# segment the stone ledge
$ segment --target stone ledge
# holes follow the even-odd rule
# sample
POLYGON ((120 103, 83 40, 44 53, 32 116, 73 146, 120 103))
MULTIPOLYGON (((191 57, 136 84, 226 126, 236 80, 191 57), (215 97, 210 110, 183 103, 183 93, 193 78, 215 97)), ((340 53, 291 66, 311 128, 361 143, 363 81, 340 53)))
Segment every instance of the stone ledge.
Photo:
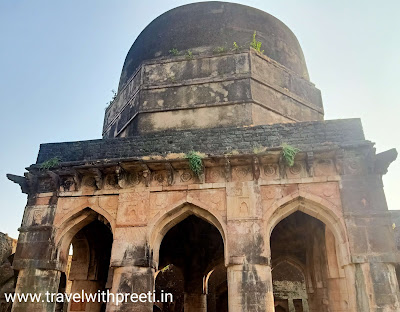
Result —
POLYGON ((345 119, 338 120, 291 123, 246 127, 235 127, 174 131, 165 131, 161 133, 154 133, 124 138, 105 139, 70 142, 41 144, 37 163, 41 163, 54 157, 60 157, 62 162, 93 161, 117 159, 136 158, 152 155, 165 155, 173 153, 185 153, 191 150, 198 151, 210 155, 223 155, 235 152, 242 154, 253 153, 253 149, 261 146, 268 148, 278 147, 283 143, 291 144, 305 151, 324 149, 334 146, 347 146, 370 143, 365 140, 361 123, 359 119, 345 119))

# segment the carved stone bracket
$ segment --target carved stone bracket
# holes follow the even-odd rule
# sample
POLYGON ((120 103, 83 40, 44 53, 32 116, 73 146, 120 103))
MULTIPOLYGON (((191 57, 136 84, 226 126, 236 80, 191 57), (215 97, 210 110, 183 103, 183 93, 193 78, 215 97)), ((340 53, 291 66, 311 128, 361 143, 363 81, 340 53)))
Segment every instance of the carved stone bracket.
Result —
POLYGON ((170 185, 174 184, 174 170, 171 164, 166 162, 165 167, 167 171, 167 179, 168 185, 170 185))
POLYGON ((285 178, 287 177, 286 168, 287 168, 285 160, 283 158, 282 153, 281 153, 278 160, 279 173, 281 178, 285 178))
POLYGON ((253 175, 254 180, 258 180, 260 176, 260 168, 259 161, 258 157, 253 157, 252 161, 253 175))
POLYGON ((202 166, 203 170, 198 176, 198 180, 199 178, 200 183, 205 183, 205 171, 206 169, 204 165, 204 162, 202 162, 202 166))
POLYGON ((27 179, 29 187, 29 192, 30 194, 34 194, 37 192, 39 184, 37 175, 33 174, 29 172, 24 174, 27 179))
POLYGON ((93 168, 90 170, 94 175, 95 183, 98 190, 102 189, 103 187, 104 181, 104 177, 102 172, 97 168, 93 168))
POLYGON ((16 175, 11 174, 7 174, 6 177, 11 181, 17 184, 21 187, 21 191, 26 194, 30 193, 29 192, 29 184, 28 180, 24 177, 16 175))
POLYGON ((388 168, 393 161, 395 161, 398 155, 397 150, 394 148, 391 149, 386 151, 378 154, 376 155, 374 165, 374 172, 378 174, 382 174, 383 175, 387 173, 388 169, 388 168))
POLYGON ((310 177, 314 176, 313 164, 314 162, 314 152, 310 151, 306 153, 306 167, 308 174, 310 177))
POLYGON ((150 186, 151 178, 151 171, 149 167, 145 164, 141 164, 142 170, 143 170, 142 173, 145 185, 148 186, 150 186))
POLYGON ((232 180, 232 173, 230 161, 228 158, 225 158, 225 174, 227 182, 231 182, 232 180))
POLYGON ((120 166, 116 166, 116 170, 115 171, 117 178, 117 182, 119 186, 119 187, 123 188, 127 177, 127 172, 120 166))
POLYGON ((81 186, 82 178, 81 174, 77 171, 73 169, 73 178, 75 185, 76 190, 79 190, 81 186))
POLYGON ((53 187, 55 190, 59 190, 60 184, 60 178, 58 174, 53 171, 49 171, 51 170, 47 171, 47 172, 51 179, 53 187))

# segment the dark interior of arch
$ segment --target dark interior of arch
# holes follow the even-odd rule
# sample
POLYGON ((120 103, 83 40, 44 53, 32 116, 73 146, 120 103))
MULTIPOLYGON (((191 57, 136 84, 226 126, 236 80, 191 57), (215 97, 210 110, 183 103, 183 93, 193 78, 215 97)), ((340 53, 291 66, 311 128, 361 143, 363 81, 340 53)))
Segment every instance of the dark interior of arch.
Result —
MULTIPOLYGON (((109 269, 113 237, 109 223, 99 215, 98 219, 83 227, 73 238, 71 243, 73 247, 73 252, 71 260, 71 265, 68 276, 68 280, 64 287, 62 279, 60 283, 60 288, 65 287, 66 290, 74 293, 83 291, 92 293, 93 289, 102 291, 111 287, 108 282, 109 269)), ((71 302, 70 311, 80 311, 85 310, 85 302, 71 302)), ((97 312, 105 312, 106 306, 103 302, 96 304, 92 304, 90 311, 97 312)), ((62 308, 58 305, 59 311, 67 311, 66 304, 62 308)))
POLYGON ((204 299, 208 306, 207 311, 212 312, 224 312, 227 307, 227 297, 226 274, 225 266, 223 269, 213 270, 217 267, 220 268, 219 264, 224 263, 224 244, 220 233, 216 227, 204 220, 193 215, 191 215, 170 229, 164 237, 160 247, 159 267, 161 270, 157 276, 156 283, 156 293, 158 297, 161 290, 173 293, 174 297, 174 302, 170 304, 159 305, 154 311, 158 309, 162 311, 181 311, 185 306, 196 305, 196 300, 204 299), (203 279, 212 269, 214 274, 212 286, 208 294, 205 294, 203 279))
POLYGON ((277 224, 271 235, 271 255, 274 296, 276 310, 283 311, 298 311, 324 312, 331 311, 334 306, 330 293, 341 291, 333 288, 331 282, 335 276, 329 276, 329 265, 336 265, 328 262, 328 249, 331 254, 336 254, 335 246, 327 245, 326 235, 328 230, 323 222, 300 211, 296 211, 277 224))
MULTIPOLYGON (((300 268, 312 267, 319 264, 314 263, 314 258, 320 259, 322 253, 314 247, 316 239, 322 246, 324 243, 324 233, 325 225, 320 221, 300 211, 297 211, 281 221, 274 229, 271 235, 271 249, 272 271, 274 294, 274 298, 277 311, 284 311, 288 312, 293 309, 294 304, 294 300, 301 300, 301 305, 294 311, 309 311, 307 287, 305 279, 306 272, 300 270, 300 268), (319 254, 315 255, 316 251, 319 254)), ((323 273, 319 272, 324 269, 321 266, 318 270, 318 274, 323 273)), ((309 270, 313 271, 314 267, 309 270)))

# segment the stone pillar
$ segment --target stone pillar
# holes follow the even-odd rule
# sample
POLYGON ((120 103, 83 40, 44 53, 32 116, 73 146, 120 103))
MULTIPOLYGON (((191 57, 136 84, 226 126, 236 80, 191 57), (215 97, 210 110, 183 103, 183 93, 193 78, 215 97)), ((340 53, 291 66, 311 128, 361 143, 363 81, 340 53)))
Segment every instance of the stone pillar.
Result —
POLYGON ((206 294, 198 293, 185 293, 184 296, 184 311, 187 312, 207 312, 207 298, 206 294))
POLYGON ((36 196, 28 195, 28 205, 25 207, 24 216, 21 227, 13 263, 13 269, 19 271, 18 278, 15 292, 21 294, 28 294, 28 293, 41 295, 40 302, 33 302, 29 299, 25 302, 14 302, 12 312, 33 312, 37 311, 50 312, 54 312, 56 307, 56 302, 50 302, 50 298, 46 298, 46 292, 51 293, 57 293, 59 288, 60 278, 61 274, 59 268, 58 262, 54 259, 55 249, 53 238, 54 229, 52 224, 56 205, 56 198, 53 196, 36 196))
POLYGON ((275 312, 272 281, 271 268, 269 265, 261 264, 253 264, 245 263, 243 264, 236 264, 228 266, 227 272, 228 284, 228 302, 229 312, 240 312, 244 311, 251 312, 275 312))
MULTIPOLYGON (((77 293, 81 295, 82 291, 86 294, 95 294, 99 290, 103 288, 101 284, 97 281, 87 280, 72 280, 71 294, 77 293)), ((102 302, 88 302, 85 300, 80 300, 75 302, 71 301, 68 306, 68 312, 73 311, 80 311, 95 312, 100 311, 103 304, 102 302)))
POLYGON ((146 302, 140 302, 138 299, 137 302, 131 302, 129 295, 127 301, 120 302, 118 305, 116 301, 107 303, 107 312, 123 312, 127 311, 132 312, 153 312, 154 276, 155 271, 152 267, 132 266, 127 266, 125 267, 114 267, 114 273, 112 289, 111 293, 115 294, 136 294, 140 297, 140 294, 147 294, 148 299, 150 296, 150 301, 146 299, 146 302))
POLYGON ((369 311, 399 311, 400 307, 398 295, 398 286, 394 266, 391 264, 379 262, 373 262, 367 263, 356 264, 356 275, 357 297, 357 311, 359 312, 368 310, 369 311))
POLYGON ((289 297, 288 300, 288 306, 289 312, 296 312, 293 300, 294 299, 289 297))
MULTIPOLYGON (((386 203, 381 174, 372 172, 368 174, 360 170, 368 164, 354 157, 350 165, 355 168, 359 168, 357 172, 346 171, 346 166, 342 181, 341 198, 349 240, 351 260, 354 266, 356 301, 356 311, 400 311, 400 304, 398 293, 399 289, 393 264, 398 261, 395 242, 393 235, 392 220, 386 203)), ((344 159, 345 164, 351 162, 344 159)), ((366 151, 364 155, 370 155, 366 151)))
POLYGON ((41 296, 39 302, 35 302, 29 299, 25 302, 14 302, 12 309, 12 312, 54 312, 56 307, 56 302, 51 302, 51 293, 57 293, 59 287, 60 275, 60 271, 47 269, 40 269, 29 267, 19 271, 18 280, 15 293, 18 294, 37 294, 41 296), (48 298, 46 295, 48 293, 48 298))
MULTIPOLYGON (((308 303, 308 300, 304 300, 303 298, 302 303, 303 312, 309 312, 310 310, 308 303)), ((352 311, 351 309, 350 311, 352 311)))

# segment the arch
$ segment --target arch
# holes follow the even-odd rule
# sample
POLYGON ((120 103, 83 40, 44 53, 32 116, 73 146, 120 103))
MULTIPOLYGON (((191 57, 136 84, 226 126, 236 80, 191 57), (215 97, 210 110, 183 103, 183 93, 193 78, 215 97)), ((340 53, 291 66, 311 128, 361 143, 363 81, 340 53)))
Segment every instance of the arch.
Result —
POLYGON ((324 223, 331 231, 335 237, 336 249, 340 255, 338 255, 338 262, 342 267, 350 263, 350 253, 347 233, 343 219, 340 213, 341 209, 330 202, 318 196, 301 191, 297 191, 277 201, 269 208, 264 216, 266 237, 265 244, 265 248, 270 258, 270 239, 273 230, 278 223, 296 211, 300 211, 317 219, 324 223))
POLYGON ((167 232, 173 227, 191 215, 198 217, 216 227, 222 238, 224 245, 224 255, 225 265, 229 261, 226 234, 226 226, 221 217, 214 214, 204 207, 201 207, 199 203, 194 204, 188 201, 181 201, 172 206, 168 209, 163 210, 163 212, 156 215, 148 224, 147 240, 151 249, 153 252, 153 259, 157 266, 159 262, 159 252, 162 240, 167 232))
POLYGON ((291 265, 301 272, 303 276, 305 281, 306 281, 306 269, 304 265, 299 261, 295 258, 287 255, 279 257, 277 259, 273 259, 271 271, 272 273, 275 267, 284 262, 285 262, 291 265))
POLYGON ((204 293, 207 294, 208 294, 208 283, 212 275, 216 273, 215 272, 221 269, 221 268, 226 270, 226 268, 225 264, 221 262, 222 263, 212 265, 211 264, 207 270, 207 272, 204 277, 204 293))
POLYGON ((87 207, 79 210, 77 212, 73 213, 75 210, 66 216, 61 223, 60 227, 56 230, 55 241, 56 250, 57 254, 55 256, 61 265, 60 269, 64 270, 66 262, 68 255, 69 247, 71 243, 74 236, 82 229, 87 225, 99 218, 99 216, 105 219, 110 225, 111 229, 111 233, 114 235, 113 227, 108 218, 92 208, 87 207))
MULTIPOLYGON (((94 203, 90 203, 90 205, 77 205, 77 207, 68 212, 65 216, 62 217, 58 223, 61 225, 56 229, 58 230, 63 228, 67 222, 73 218, 86 209, 89 209, 97 213, 105 218, 110 224, 112 233, 114 234, 115 232, 115 219, 108 211, 104 209, 99 205, 98 201, 94 203)), ((56 238, 58 237, 60 236, 56 236, 56 238)))

